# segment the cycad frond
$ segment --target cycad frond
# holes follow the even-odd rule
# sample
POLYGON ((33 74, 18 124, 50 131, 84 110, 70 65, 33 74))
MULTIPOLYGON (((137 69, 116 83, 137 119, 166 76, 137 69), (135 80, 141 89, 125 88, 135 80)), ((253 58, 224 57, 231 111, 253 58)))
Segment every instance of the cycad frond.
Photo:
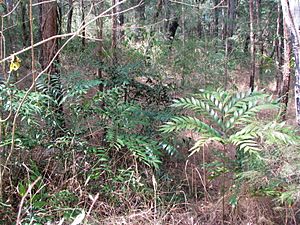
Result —
POLYGON ((221 137, 221 133, 217 131, 217 130, 203 122, 197 118, 188 116, 177 116, 170 119, 172 120, 168 122, 163 125, 160 130, 165 133, 170 133, 175 131, 186 130, 193 130, 197 132, 209 134, 213 136, 214 137, 221 137))

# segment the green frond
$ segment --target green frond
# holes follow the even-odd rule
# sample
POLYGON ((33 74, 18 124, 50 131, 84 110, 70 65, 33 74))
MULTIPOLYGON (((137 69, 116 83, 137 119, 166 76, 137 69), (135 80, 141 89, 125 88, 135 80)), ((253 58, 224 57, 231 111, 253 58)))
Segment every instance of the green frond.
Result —
POLYGON ((200 133, 206 133, 212 135, 216 137, 221 137, 221 135, 217 130, 198 119, 194 117, 186 116, 177 116, 170 119, 172 120, 168 122, 161 126, 160 132, 161 131, 165 133, 170 133, 175 131, 186 130, 193 130, 200 133))
POLYGON ((222 142, 223 140, 222 138, 216 137, 203 136, 199 138, 194 145, 190 150, 191 151, 190 156, 197 152, 201 150, 202 148, 207 146, 213 142, 222 142))

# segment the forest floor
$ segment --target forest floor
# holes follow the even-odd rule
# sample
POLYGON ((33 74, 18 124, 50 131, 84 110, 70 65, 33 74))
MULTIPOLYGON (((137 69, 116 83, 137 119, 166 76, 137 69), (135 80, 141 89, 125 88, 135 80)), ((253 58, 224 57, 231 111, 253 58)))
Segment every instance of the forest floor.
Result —
MULTIPOLYGON (((278 212, 273 210, 274 204, 270 198, 249 196, 247 192, 247 186, 242 186, 241 195, 238 208, 233 208, 227 204, 230 200, 230 192, 226 195, 222 195, 220 191, 225 183, 229 181, 228 177, 223 177, 210 181, 205 176, 205 172, 201 169, 201 164, 205 162, 213 161, 214 156, 208 151, 196 154, 189 157, 189 150, 197 138, 197 134, 190 132, 183 132, 182 139, 186 141, 177 145, 180 157, 167 159, 163 167, 172 179, 168 185, 160 181, 156 190, 154 187, 155 195, 159 198, 169 195, 171 199, 177 198, 182 199, 176 204, 158 204, 155 200, 147 207, 143 209, 137 209, 133 206, 126 215, 118 216, 119 215, 111 216, 103 220, 96 220, 95 224, 142 224, 197 225, 222 225, 226 224, 239 225, 255 225, 282 224, 281 212, 286 209, 277 207, 278 212), (164 193, 165 185, 174 186, 175 190, 169 193, 164 193)), ((234 88, 240 91, 248 90, 248 84, 250 75, 250 71, 244 68, 239 68, 231 73, 231 79, 230 83, 234 84, 234 88)), ((291 90, 287 115, 287 123, 291 125, 295 125, 294 118, 294 110, 293 92, 291 90)), ((257 85, 265 88, 267 92, 272 93, 276 96, 275 90, 276 85, 275 80, 267 84, 257 85)), ((182 97, 190 92, 190 89, 174 93, 174 97, 182 97)), ((263 118, 271 116, 269 112, 265 112, 259 115, 263 118)), ((193 80, 198 79, 193 76, 193 80)))

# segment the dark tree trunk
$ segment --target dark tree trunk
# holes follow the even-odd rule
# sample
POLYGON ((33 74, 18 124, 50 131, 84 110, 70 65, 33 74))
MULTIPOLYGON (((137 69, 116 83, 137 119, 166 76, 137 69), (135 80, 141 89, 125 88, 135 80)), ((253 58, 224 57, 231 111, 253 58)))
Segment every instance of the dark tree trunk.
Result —
POLYGON ((68 2, 69 6, 69 10, 67 20, 67 33, 71 33, 72 29, 72 25, 73 11, 73 0, 69 0, 68 2))
POLYGON ((256 0, 256 18, 255 22, 256 28, 257 43, 256 43, 259 48, 260 58, 261 58, 258 66, 258 70, 256 72, 256 77, 258 77, 259 78, 262 71, 263 61, 263 57, 262 57, 264 53, 264 43, 262 30, 261 21, 261 0, 256 0))
POLYGON ((227 18, 226 35, 226 50, 229 54, 232 50, 232 40, 229 39, 233 36, 235 27, 236 7, 236 0, 228 0, 227 11, 227 18))
MULTIPOLYGON (((56 38, 46 42, 42 44, 41 49, 41 55, 40 62, 43 70, 48 74, 49 88, 56 91, 56 93, 53 97, 57 102, 53 105, 53 109, 57 126, 54 128, 53 133, 54 138, 59 137, 62 133, 62 131, 65 127, 63 108, 61 104, 58 104, 61 102, 62 94, 59 70, 56 66, 58 62, 58 57, 52 62, 58 50, 57 42, 56 38)), ((51 2, 49 3, 44 3, 40 5, 40 29, 42 41, 56 35, 58 31, 57 14, 57 2, 51 2)), ((44 0, 40 0, 41 3, 44 0)))
MULTIPOLYGON (((86 25, 85 24, 85 13, 84 4, 84 0, 81 0, 81 16, 82 26, 86 25)), ((81 40, 82 44, 82 48, 85 48, 86 42, 85 36, 86 34, 86 30, 84 27, 82 30, 82 38, 81 40)))
MULTIPOLYGON (((112 40, 111 44, 112 58, 113 63, 116 64, 117 62, 116 50, 117 46, 117 18, 116 14, 117 10, 116 7, 114 7, 112 11, 112 40)), ((115 6, 116 4, 117 0, 112 0, 112 5, 115 6)))
POLYGON ((139 24, 134 29, 136 41, 137 40, 142 38, 142 33, 141 35, 143 28, 142 30, 141 26, 145 25, 145 19, 146 21, 145 12, 145 2, 140 0, 135 0, 134 4, 135 6, 139 4, 140 4, 135 10, 135 24, 139 24))
POLYGON ((218 37, 219 31, 219 8, 216 6, 219 4, 219 0, 214 0, 214 7, 215 5, 214 12, 214 33, 215 37, 218 37))
POLYGON ((228 7, 227 16, 228 14, 227 19, 228 17, 227 25, 228 23, 227 28, 227 35, 228 37, 232 37, 234 33, 235 25, 236 9, 236 0, 228 0, 228 7))
MULTIPOLYGON (((44 40, 56 35, 57 35, 58 30, 57 21, 57 4, 56 2, 53 2, 49 3, 44 3, 40 5, 40 16, 41 22, 40 20, 41 39, 44 40)), ((41 53, 41 64, 43 69, 46 68, 53 58, 54 56, 57 52, 57 42, 56 38, 46 42, 42 44, 41 53)), ((46 72, 50 74, 58 72, 57 71, 57 69, 53 63, 52 63, 48 70, 46 72)), ((40 3, 44 1, 40 0, 40 3)))
POLYGON ((173 18, 175 19, 172 19, 169 23, 167 36, 168 40, 173 41, 174 38, 178 27, 179 27, 179 23, 177 22, 179 22, 178 18, 173 18))
POLYGON ((249 86, 252 92, 254 89, 256 72, 256 59, 255 55, 256 53, 255 42, 255 38, 254 27, 255 19, 254 12, 255 14, 254 7, 254 0, 249 0, 249 5, 250 23, 250 40, 251 58, 251 70, 249 86))
POLYGON ((23 45, 24 47, 28 45, 29 39, 29 34, 28 36, 29 31, 28 31, 26 23, 28 22, 26 22, 27 14, 26 5, 22 0, 20 3, 21 8, 22 28, 23 41, 23 45))

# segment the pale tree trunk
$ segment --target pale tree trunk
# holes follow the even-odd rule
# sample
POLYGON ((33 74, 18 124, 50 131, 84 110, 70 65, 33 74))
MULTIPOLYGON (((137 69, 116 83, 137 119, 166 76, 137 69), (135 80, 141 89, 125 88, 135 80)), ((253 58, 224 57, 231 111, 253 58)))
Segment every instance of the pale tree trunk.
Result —
POLYGON ((277 68, 276 81, 276 92, 279 97, 281 96, 281 90, 280 90, 282 79, 282 71, 281 69, 283 64, 282 53, 282 43, 283 29, 282 14, 281 5, 279 1, 277 11, 277 24, 276 35, 277 37, 274 42, 274 50, 276 53, 276 64, 277 68))
POLYGON ((294 87, 295 95, 296 121, 299 126, 300 124, 300 60, 300 34, 299 30, 300 24, 300 0, 281 0, 283 15, 285 23, 286 21, 287 26, 290 31, 292 35, 292 42, 295 60, 295 83, 294 87))
POLYGON ((115 2, 119 5, 116 8, 117 15, 116 20, 117 18, 117 42, 123 41, 122 40, 124 37, 125 33, 124 28, 125 18, 124 13, 121 12, 124 10, 124 5, 123 3, 122 5, 123 0, 117 0, 117 2, 115 2), (119 4, 120 2, 121 4, 119 4))
POLYGON ((282 81, 280 90, 280 94, 282 106, 281 115, 281 119, 284 120, 286 119, 286 115, 288 104, 288 99, 290 87, 290 71, 291 73, 290 65, 291 55, 290 36, 289 31, 285 22, 284 23, 284 61, 282 77, 282 81))
POLYGON ((249 5, 250 23, 250 40, 251 64, 251 68, 250 81, 249 86, 252 92, 254 89, 254 85, 256 73, 256 58, 255 53, 256 55, 255 40, 254 25, 255 21, 255 17, 254 12, 255 14, 254 7, 254 0, 249 0, 249 5))

